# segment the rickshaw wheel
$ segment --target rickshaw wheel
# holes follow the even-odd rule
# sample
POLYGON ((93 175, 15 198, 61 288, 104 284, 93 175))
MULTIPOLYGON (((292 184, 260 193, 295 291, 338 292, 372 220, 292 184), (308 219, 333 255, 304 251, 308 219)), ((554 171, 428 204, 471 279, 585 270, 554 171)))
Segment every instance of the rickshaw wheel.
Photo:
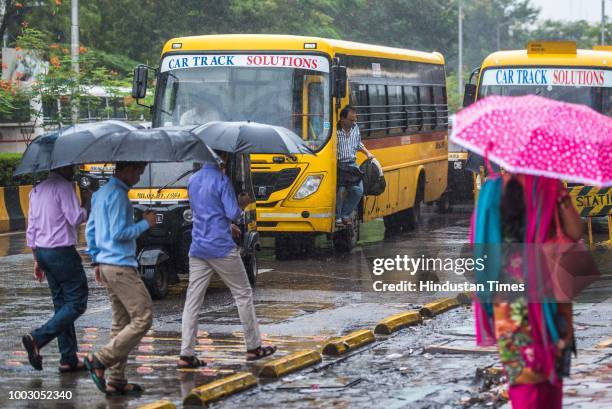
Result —
POLYGON ((256 284, 257 276, 257 257, 253 254, 252 255, 248 255, 242 258, 242 259, 251 288, 255 288, 256 284))
POLYGON ((153 299, 161 299, 165 298, 168 292, 168 263, 164 262, 154 267, 146 267, 155 269, 154 273, 153 280, 145 280, 146 286, 153 299))

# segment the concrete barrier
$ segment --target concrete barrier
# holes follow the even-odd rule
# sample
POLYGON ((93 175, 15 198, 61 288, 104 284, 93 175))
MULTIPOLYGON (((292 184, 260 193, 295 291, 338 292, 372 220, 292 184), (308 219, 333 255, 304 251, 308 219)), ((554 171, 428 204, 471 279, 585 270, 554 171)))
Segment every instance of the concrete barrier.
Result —
POLYGON ((27 222, 27 218, 29 206, 29 195, 32 189, 30 184, 25 186, 11 187, 0 187, 0 233, 25 230, 27 222))

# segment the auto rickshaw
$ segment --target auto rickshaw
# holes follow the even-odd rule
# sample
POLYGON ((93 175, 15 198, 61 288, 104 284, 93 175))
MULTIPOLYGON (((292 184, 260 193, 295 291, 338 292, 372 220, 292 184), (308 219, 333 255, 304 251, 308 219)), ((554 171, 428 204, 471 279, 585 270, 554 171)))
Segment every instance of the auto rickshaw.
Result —
MULTIPOLYGON (((202 164, 191 162, 181 163, 154 163, 147 165, 138 183, 130 189, 128 195, 134 206, 134 218, 136 222, 142 219, 142 213, 149 210, 155 212, 157 224, 141 235, 137 240, 137 256, 140 274, 154 300, 167 296, 169 283, 178 278, 176 274, 189 272, 189 249, 191 244, 192 214, 189 203, 187 188, 189 177, 198 170, 202 164)), ((256 252, 259 248, 259 238, 256 228, 255 198, 252 187, 249 154, 228 154, 225 164, 225 174, 229 177, 237 196, 242 193, 248 195, 251 203, 246 207, 242 219, 236 222, 241 231, 240 237, 237 241, 251 287, 255 287, 257 272, 257 261, 256 252)), ((82 188, 97 187, 105 183, 106 178, 91 174, 85 174, 81 176, 91 179, 85 182, 78 180, 82 188)))

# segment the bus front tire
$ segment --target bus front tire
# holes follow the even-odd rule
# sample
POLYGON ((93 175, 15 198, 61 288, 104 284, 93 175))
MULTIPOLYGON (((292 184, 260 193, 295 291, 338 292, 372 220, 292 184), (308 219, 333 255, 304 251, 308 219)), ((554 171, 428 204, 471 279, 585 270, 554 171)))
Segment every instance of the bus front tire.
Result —
POLYGON ((275 236, 275 256, 277 260, 281 261, 307 257, 314 250, 314 236, 306 233, 288 233, 275 236))
POLYGON ((359 221, 355 218, 353 218, 353 224, 352 228, 344 228, 333 233, 332 240, 335 251, 342 253, 346 253, 350 252, 354 248, 355 248, 359 239, 359 221))

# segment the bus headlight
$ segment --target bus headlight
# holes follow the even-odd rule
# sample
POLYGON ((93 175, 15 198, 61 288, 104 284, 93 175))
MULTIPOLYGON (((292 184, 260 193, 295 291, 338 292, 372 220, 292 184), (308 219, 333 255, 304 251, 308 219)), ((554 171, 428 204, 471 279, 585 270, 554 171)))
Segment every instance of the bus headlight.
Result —
POLYGON ((193 220, 193 214, 191 209, 186 209, 183 213, 183 217, 186 222, 191 223, 193 220))
POLYGON ((324 175, 309 175, 302 184, 294 196, 295 199, 302 199, 307 197, 311 195, 317 191, 320 185, 324 175))

